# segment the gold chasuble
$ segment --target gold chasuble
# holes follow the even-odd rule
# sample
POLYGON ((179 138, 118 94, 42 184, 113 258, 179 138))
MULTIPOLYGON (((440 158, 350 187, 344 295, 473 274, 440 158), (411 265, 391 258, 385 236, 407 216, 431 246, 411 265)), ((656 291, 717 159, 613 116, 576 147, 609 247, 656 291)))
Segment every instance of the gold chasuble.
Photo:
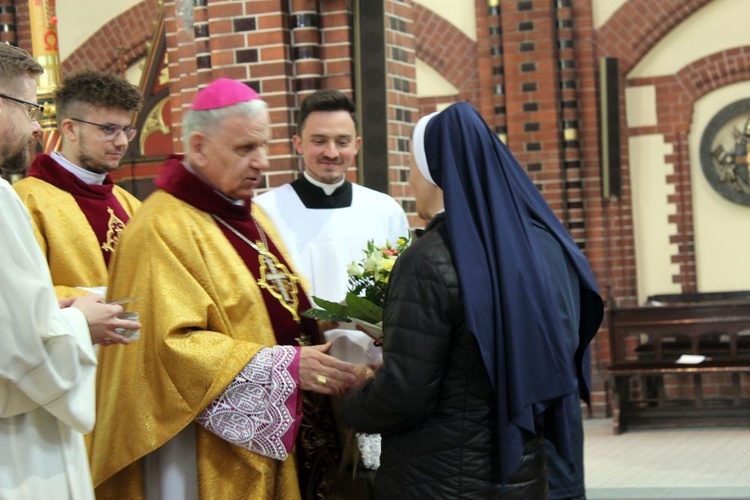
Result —
POLYGON ((87 185, 59 165, 47 155, 38 155, 32 164, 28 177, 14 184, 14 188, 31 214, 35 236, 47 260, 58 298, 81 296, 89 292, 75 287, 95 287, 106 286, 108 279, 107 262, 112 254, 125 224, 140 205, 140 201, 107 178, 104 185, 87 185))
MULTIPOLYGON (((161 187, 145 201, 124 232, 110 266, 109 299, 137 298, 130 308, 139 312, 142 325, 140 339, 129 345, 110 346, 101 351, 97 382, 97 422, 92 437, 91 467, 98 500, 143 498, 143 457, 162 446, 187 426, 223 392, 261 348, 282 344, 296 344, 294 338, 280 338, 277 317, 292 315, 258 285, 258 254, 248 246, 245 259, 231 242, 230 234, 213 216, 218 215, 235 226, 226 211, 249 209, 229 203, 186 170, 178 157, 167 161, 156 186, 161 187), (209 207, 212 203, 228 205, 221 214, 209 207), (256 264, 253 272, 247 263, 252 258, 256 264)), ((301 497, 293 455, 281 462, 233 445, 196 424, 197 481, 201 500, 292 499, 301 497)), ((254 207, 251 212, 260 232, 272 242, 281 241, 265 215, 254 207)), ((288 262, 284 251, 274 247, 280 264, 288 262)), ((305 297, 305 291, 299 286, 299 297, 305 297)), ((278 276, 266 276, 269 283, 278 276)))

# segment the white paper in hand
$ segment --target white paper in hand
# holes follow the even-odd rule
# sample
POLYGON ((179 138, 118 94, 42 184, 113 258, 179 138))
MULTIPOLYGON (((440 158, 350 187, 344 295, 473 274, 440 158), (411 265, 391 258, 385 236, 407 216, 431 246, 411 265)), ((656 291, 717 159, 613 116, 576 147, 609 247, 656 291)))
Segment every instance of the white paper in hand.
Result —
POLYGON ((329 354, 343 361, 355 364, 376 364, 381 362, 382 353, 382 349, 373 345, 373 339, 366 334, 358 330, 344 329, 335 329, 324 332, 325 339, 332 342, 332 346, 329 352, 329 354))

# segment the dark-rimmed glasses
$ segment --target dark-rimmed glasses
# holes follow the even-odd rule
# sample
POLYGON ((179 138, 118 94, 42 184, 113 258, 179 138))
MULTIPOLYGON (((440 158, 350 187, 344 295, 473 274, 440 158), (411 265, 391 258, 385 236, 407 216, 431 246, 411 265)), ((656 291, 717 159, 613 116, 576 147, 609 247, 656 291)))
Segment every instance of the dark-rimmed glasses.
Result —
POLYGON ((4 94, 0 94, 0 98, 4 98, 22 105, 27 107, 28 111, 28 115, 31 121, 38 121, 42 116, 44 112, 44 106, 37 104, 33 103, 4 94))
POLYGON ((122 126, 111 124, 102 124, 71 117, 70 119, 74 121, 98 127, 104 134, 105 140, 110 141, 114 141, 119 136, 120 132, 124 133, 129 143, 135 136, 137 131, 135 127, 129 126, 122 127, 122 126))

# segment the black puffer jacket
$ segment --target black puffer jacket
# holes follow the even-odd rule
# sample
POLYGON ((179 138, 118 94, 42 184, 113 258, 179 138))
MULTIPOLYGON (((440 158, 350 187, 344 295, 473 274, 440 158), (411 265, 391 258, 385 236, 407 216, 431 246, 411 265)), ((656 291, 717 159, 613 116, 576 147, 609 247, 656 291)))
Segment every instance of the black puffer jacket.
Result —
POLYGON ((381 464, 375 480, 378 499, 483 499, 492 498, 533 500, 547 498, 547 478, 543 446, 537 437, 529 441, 519 469, 504 487, 499 484, 494 393, 484 367, 477 342, 465 327, 462 298, 456 273, 447 244, 447 230, 443 217, 438 217, 428 228, 427 232, 399 257, 392 275, 385 314, 384 364, 378 371, 376 377, 361 389, 343 399, 343 418, 345 423, 360 431, 383 434, 381 464))

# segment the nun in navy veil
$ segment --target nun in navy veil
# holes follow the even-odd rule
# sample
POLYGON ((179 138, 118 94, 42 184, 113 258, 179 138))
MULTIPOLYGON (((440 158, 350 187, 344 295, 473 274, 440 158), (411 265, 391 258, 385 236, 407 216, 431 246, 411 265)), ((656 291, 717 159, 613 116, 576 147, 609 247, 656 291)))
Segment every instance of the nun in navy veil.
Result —
POLYGON ((603 304, 588 262, 517 161, 469 103, 459 103, 421 119, 415 127, 412 143, 413 163, 410 180, 420 215, 430 221, 423 236, 398 258, 388 289, 384 317, 383 363, 372 380, 343 399, 343 421, 362 432, 380 432, 383 436, 381 463, 376 478, 377 497, 422 498, 548 498, 544 452, 539 449, 543 437, 556 464, 583 484, 580 398, 589 401, 588 347, 603 317, 603 304))

